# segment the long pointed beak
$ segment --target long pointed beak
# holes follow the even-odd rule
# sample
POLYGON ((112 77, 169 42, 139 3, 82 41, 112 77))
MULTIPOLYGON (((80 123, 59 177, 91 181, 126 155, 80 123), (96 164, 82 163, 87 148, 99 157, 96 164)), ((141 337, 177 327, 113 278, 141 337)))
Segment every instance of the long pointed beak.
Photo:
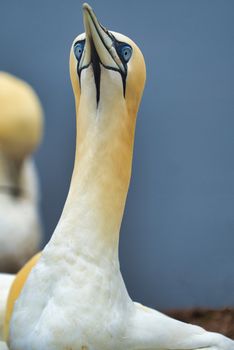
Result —
POLYGON ((116 51, 114 44, 114 37, 99 23, 95 14, 90 6, 86 2, 83 5, 83 18, 86 35, 86 40, 84 54, 79 66, 80 70, 84 66, 88 65, 91 61, 94 65, 98 63, 93 61, 98 60, 104 67, 124 73, 125 72, 125 68, 116 51), (94 55, 94 50, 96 52, 94 55))

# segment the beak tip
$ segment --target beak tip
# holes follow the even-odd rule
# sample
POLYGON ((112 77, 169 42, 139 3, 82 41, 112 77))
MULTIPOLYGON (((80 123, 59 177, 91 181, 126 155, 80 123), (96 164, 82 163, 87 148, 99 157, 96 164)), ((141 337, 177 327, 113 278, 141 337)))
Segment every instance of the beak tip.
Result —
POLYGON ((84 11, 87 10, 88 11, 92 10, 91 6, 87 3, 86 2, 82 4, 84 5, 82 6, 84 11))

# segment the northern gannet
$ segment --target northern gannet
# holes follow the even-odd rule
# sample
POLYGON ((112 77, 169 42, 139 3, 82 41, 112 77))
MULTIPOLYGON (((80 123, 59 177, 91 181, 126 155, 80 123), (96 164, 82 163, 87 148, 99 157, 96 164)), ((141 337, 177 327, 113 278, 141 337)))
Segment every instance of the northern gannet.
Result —
POLYGON ((70 188, 62 215, 51 239, 40 256, 24 268, 16 279, 10 295, 8 306, 8 319, 11 318, 8 341, 11 350, 170 350, 175 349, 234 350, 234 342, 220 334, 208 332, 199 327, 183 323, 170 318, 154 310, 133 302, 129 296, 121 275, 118 256, 119 232, 130 180, 136 115, 145 83, 145 65, 143 55, 134 42, 125 36, 105 29, 98 21, 94 13, 88 4, 83 5, 85 33, 78 36, 73 42, 70 57, 70 74, 75 97, 77 120, 77 138, 75 162, 70 188), (17 284, 23 284, 26 278, 26 282, 21 292, 17 284), (13 314, 9 316, 14 305, 13 314))
POLYGON ((25 82, 5 72, 0 72, 0 271, 7 272, 17 272, 38 249, 41 239, 41 228, 38 210, 38 184, 37 175, 31 155, 32 152, 41 140, 43 116, 41 105, 38 98, 32 88, 25 82))

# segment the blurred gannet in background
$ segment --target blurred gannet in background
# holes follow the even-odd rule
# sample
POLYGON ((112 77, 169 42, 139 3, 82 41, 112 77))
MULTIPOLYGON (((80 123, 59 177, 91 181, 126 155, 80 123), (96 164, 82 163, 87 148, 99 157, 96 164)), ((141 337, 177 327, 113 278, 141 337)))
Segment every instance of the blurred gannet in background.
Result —
POLYGON ((118 33, 107 31, 98 21, 89 5, 83 4, 85 33, 78 36, 73 43, 70 56, 70 70, 72 85, 74 90, 77 118, 77 143, 74 169, 69 192, 61 218, 50 241, 41 254, 29 262, 17 276, 10 293, 5 328, 5 332, 11 350, 160 350, 184 349, 234 350, 234 342, 220 334, 208 332, 199 327, 177 321, 131 300, 127 291, 120 272, 118 255, 119 233, 130 179, 136 116, 145 81, 145 65, 143 55, 133 41, 118 33))
POLYGON ((17 272, 34 253, 39 249, 39 245, 41 241, 41 228, 38 210, 38 184, 37 176, 31 154, 41 140, 43 117, 41 105, 37 96, 31 87, 25 82, 5 72, 0 72, 0 271, 5 272, 17 272))

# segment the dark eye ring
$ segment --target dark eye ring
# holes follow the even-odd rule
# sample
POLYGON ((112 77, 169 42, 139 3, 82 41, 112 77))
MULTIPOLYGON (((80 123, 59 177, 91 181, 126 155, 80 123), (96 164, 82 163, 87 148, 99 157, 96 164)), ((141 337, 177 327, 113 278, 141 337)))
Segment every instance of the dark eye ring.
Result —
POLYGON ((120 53, 121 51, 121 55, 125 62, 128 62, 130 59, 132 55, 132 50, 131 46, 127 45, 123 45, 121 48, 120 53))
POLYGON ((74 52, 75 56, 79 62, 79 60, 80 60, 83 53, 84 48, 85 44, 85 41, 84 40, 82 41, 77 42, 74 46, 74 52))

